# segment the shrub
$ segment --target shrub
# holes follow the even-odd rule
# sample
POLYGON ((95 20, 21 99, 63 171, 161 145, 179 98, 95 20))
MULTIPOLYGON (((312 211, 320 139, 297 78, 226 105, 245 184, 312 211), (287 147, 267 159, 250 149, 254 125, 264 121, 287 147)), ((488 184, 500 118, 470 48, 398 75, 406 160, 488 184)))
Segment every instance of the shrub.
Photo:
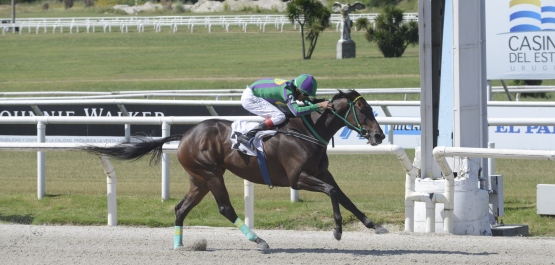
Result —
MULTIPOLYGON (((542 84, 543 80, 513 80, 514 85, 521 86, 533 86, 537 85, 538 86, 542 84)), ((540 92, 536 93, 521 93, 522 98, 523 97, 540 98, 549 98, 549 96, 544 92, 540 92)))
POLYGON ((94 0, 83 0, 84 5, 87 9, 89 7, 93 7, 94 5, 94 0))
POLYGON ((371 42, 375 41, 385 58, 395 57, 401 57, 408 46, 417 44, 419 40, 418 31, 418 22, 412 21, 405 23, 403 21, 403 10, 390 6, 384 9, 384 12, 377 16, 375 20, 376 28, 368 28, 365 36, 368 41, 371 42))
POLYGON ((174 11, 177 13, 186 13, 187 11, 184 5, 180 2, 178 2, 175 6, 174 11))
POLYGON ((119 3, 118 2, 117 0, 98 0, 97 2, 98 6, 103 7, 112 7, 119 3))
POLYGON ((164 9, 171 10, 172 8, 172 1, 170 0, 161 0, 160 2, 164 8, 164 9))
POLYGON ((357 31, 362 29, 367 30, 369 28, 370 24, 369 20, 367 18, 363 18, 361 17, 356 20, 354 24, 357 31))
POLYGON ((73 7, 74 3, 74 1, 72 0, 63 0, 64 5, 65 9, 69 9, 73 7))

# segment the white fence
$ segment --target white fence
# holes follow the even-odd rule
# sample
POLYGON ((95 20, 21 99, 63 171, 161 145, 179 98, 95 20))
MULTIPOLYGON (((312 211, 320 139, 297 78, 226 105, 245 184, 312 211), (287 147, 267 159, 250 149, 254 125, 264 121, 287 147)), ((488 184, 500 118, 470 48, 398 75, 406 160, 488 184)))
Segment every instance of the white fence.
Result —
MULTIPOLYGON (((45 194, 45 157, 43 151, 58 151, 81 150, 82 144, 64 143, 48 143, 40 142, 38 143, 0 143, 0 150, 17 151, 37 151, 37 162, 38 166, 37 181, 37 190, 38 198, 41 199, 45 194)), ((370 146, 366 145, 364 146, 337 146, 333 148, 328 148, 328 154, 392 154, 396 156, 404 170, 409 174, 416 175, 416 171, 405 152, 401 147, 394 145, 370 146)), ((104 170, 107 177, 108 220, 107 222, 109 226, 117 226, 116 180, 116 172, 109 160, 106 156, 99 156, 104 170)), ((251 228, 254 227, 254 184, 246 180, 244 181, 245 191, 244 195, 245 211, 245 224, 251 228)), ((162 194, 167 195, 169 200, 169 166, 163 166, 170 163, 166 153, 175 153, 177 149, 178 144, 167 144, 163 146, 162 183, 162 194)), ((291 201, 298 201, 298 191, 291 189, 291 201)), ((188 122, 195 123, 199 121, 196 119, 192 119, 188 122)), ((97 146, 112 146, 115 144, 103 144, 97 146)), ((45 139, 38 136, 39 141, 45 139)), ((41 127, 39 122, 38 127, 41 127)))
MULTIPOLYGON (((31 151, 37 151, 38 172, 37 177, 37 195, 39 199, 45 195, 45 157, 43 151, 59 151, 74 150, 79 148, 80 144, 44 143, 45 124, 157 124, 162 125, 163 136, 167 136, 170 124, 195 124, 201 121, 212 117, 145 117, 140 118, 126 117, 60 117, 36 116, 34 117, 6 117, 0 119, 0 123, 7 124, 37 124, 37 138, 40 143, 0 143, 0 150, 31 151)), ((444 160, 444 156, 507 158, 555 160, 555 151, 521 150, 488 149, 472 148, 458 148, 442 147, 441 151, 433 152, 446 178, 446 189, 445 194, 436 194, 436 202, 446 203, 454 206, 451 188, 452 172, 444 160)), ((384 145, 376 147, 357 145, 359 146, 338 146, 334 148, 328 148, 328 154, 394 154, 399 160, 407 175, 407 188, 405 196, 410 201, 428 201, 429 196, 415 193, 413 189, 417 169, 414 168, 402 148, 395 145, 384 145)), ((107 175, 108 212, 108 225, 117 225, 117 216, 115 203, 116 183, 116 175, 107 158, 101 157, 102 164, 107 175)), ((163 199, 169 199, 169 165, 163 165, 170 162, 167 153, 175 152, 177 145, 164 145, 162 172, 162 195, 163 199)), ((245 222, 251 229, 254 225, 253 184, 245 181, 245 222)), ((504 125, 516 124, 523 125, 534 124, 532 125, 544 124, 555 125, 555 119, 496 119, 489 124, 504 125)), ((414 214, 409 202, 406 209, 405 226, 406 231, 412 231, 414 222, 413 218, 414 214)), ((453 224, 452 211, 446 211, 444 226, 447 232, 452 232, 453 224)), ((395 118, 382 118, 377 120, 382 124, 390 123, 407 124, 406 120, 395 118)), ((232 120, 237 119, 262 120, 258 117, 219 117, 232 120)), ((427 227, 433 232, 432 226, 436 221, 430 214, 427 219, 427 227)), ((293 194, 293 189, 291 198, 299 196, 293 194)))
MULTIPOLYGON (((475 148, 453 147, 439 146, 434 148, 433 154, 445 178, 445 185, 444 192, 426 193, 415 191, 415 183, 416 177, 407 173, 405 196, 405 232, 414 232, 414 201, 426 202, 426 232, 435 232, 435 217, 436 213, 435 208, 437 203, 444 203, 444 231, 448 233, 453 233, 454 229, 453 220, 454 222, 455 192, 455 181, 453 172, 448 163, 445 157, 502 158, 536 160, 544 160, 555 161, 555 151, 539 150, 492 149, 484 148, 475 148)), ((458 203, 458 205, 463 205, 463 203, 458 203)))
MULTIPOLYGON (((162 125, 162 137, 169 136, 170 126, 176 124, 196 124, 206 119, 217 118, 213 116, 181 117, 81 117, 75 116, 71 117, 47 116, 35 116, 33 117, 4 117, 0 118, 0 124, 37 124, 37 139, 39 143, 45 143, 45 133, 47 124, 90 124, 125 125, 125 135, 129 138, 129 125, 162 125)), ((169 191, 169 157, 163 157, 162 166, 162 199, 166 200, 170 198, 169 191)), ((377 119, 380 124, 409 124, 420 123, 419 119, 411 118, 404 118, 384 117, 377 119)), ((38 182, 44 184, 45 158, 38 153, 38 182)), ((262 121, 262 118, 255 116, 217 116, 220 118, 229 120, 262 121)), ((44 189, 44 185, 40 184, 37 193, 38 198, 41 199, 45 194, 44 189)))
MULTIPOLYGON (((127 99, 136 98, 145 98, 150 99, 158 97, 179 97, 196 98, 200 97, 205 98, 214 97, 217 101, 221 98, 238 98, 242 95, 243 89, 209 89, 205 90, 161 90, 139 91, 124 91, 102 92, 87 92, 65 91, 24 92, 0 92, 0 101, 9 100, 34 100, 55 99, 71 100, 80 99, 110 99, 123 98, 127 99)), ((490 88, 492 93, 542 93, 551 93, 555 92, 555 86, 508 86, 506 92, 502 86, 494 86, 490 88)), ((405 96, 409 94, 420 94, 421 88, 355 88, 361 95, 386 94, 404 94, 405 96)), ((337 94, 337 89, 342 90, 345 88, 320 88, 317 93, 318 97, 337 94)))
MULTIPOLYGON (((129 32, 129 28, 134 28, 138 32, 144 32, 145 28, 152 28, 155 32, 159 32, 166 28, 175 33, 180 28, 187 27, 187 30, 193 33, 195 27, 203 27, 208 29, 208 33, 212 31, 212 27, 220 27, 228 33, 230 26, 239 27, 242 32, 247 32, 248 26, 256 26, 260 31, 265 32, 268 25, 273 27, 277 30, 283 32, 285 25, 291 25, 293 29, 297 29, 296 25, 291 23, 285 15, 249 15, 231 16, 163 16, 141 17, 137 16, 119 17, 45 18, 18 18, 15 23, 4 23, 0 24, 0 29, 4 36, 8 31, 17 32, 13 29, 17 27, 20 35, 25 31, 28 33, 62 33, 67 30, 70 34, 74 32, 79 33, 81 29, 88 33, 96 32, 97 28, 103 32, 112 32, 112 28, 117 29, 120 33, 129 32)), ((354 21, 359 18, 367 18, 372 24, 378 13, 355 13, 350 15, 350 19, 354 21)), ((342 19, 340 14, 332 14, 330 21, 335 27, 336 31, 339 31, 339 27, 342 19)), ((418 17, 417 13, 406 13, 404 16, 405 21, 417 21, 418 17)), ((3 21, 11 21, 10 19, 4 18, 3 21)))
MULTIPOLYGON (((395 145, 384 145, 375 147, 369 146, 338 146, 328 149, 328 154, 390 154, 395 155, 406 173, 405 210, 405 231, 414 232, 414 201, 421 201, 433 204, 438 203, 445 203, 444 230, 449 233, 453 233, 454 185, 453 172, 450 168, 445 158, 449 156, 464 157, 477 157, 548 160, 555 161, 555 151, 523 150, 494 149, 472 148, 440 147, 434 148, 434 156, 446 178, 445 185, 445 193, 437 193, 432 196, 428 194, 418 193, 414 189, 418 169, 414 167, 403 149, 395 145)), ((117 225, 116 186, 116 173, 109 160, 104 155, 100 159, 107 178, 108 220, 108 225, 113 226, 117 225)), ((45 143, 0 143, 0 150, 21 151, 39 151, 39 155, 43 151, 57 151, 80 150, 81 144, 45 143)), ((245 180, 245 192, 244 196, 245 202, 245 222, 250 228, 254 228, 254 189, 253 184, 245 180)), ((435 220, 435 209, 426 212, 427 232, 434 232, 435 220)), ((177 149, 177 144, 166 144, 163 149, 164 153, 174 153, 177 149)), ((39 187, 42 180, 38 180, 39 187)))

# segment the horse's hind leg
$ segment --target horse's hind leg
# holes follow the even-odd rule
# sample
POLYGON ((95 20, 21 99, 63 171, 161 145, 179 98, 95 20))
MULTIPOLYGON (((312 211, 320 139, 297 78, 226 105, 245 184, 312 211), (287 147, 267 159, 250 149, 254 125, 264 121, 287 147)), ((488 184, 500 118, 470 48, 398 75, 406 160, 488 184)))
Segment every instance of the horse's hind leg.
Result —
POLYGON ((206 184, 207 182, 208 187, 214 196, 216 200, 220 214, 224 216, 238 228, 239 228, 247 238, 249 240, 257 243, 257 248, 264 253, 269 253, 270 249, 269 245, 261 238, 256 235, 237 215, 234 209, 231 204, 228 192, 224 184, 223 179, 223 173, 217 174, 214 172, 206 171, 201 174, 207 179, 206 184))
POLYGON ((182 246, 182 236, 183 226, 184 220, 193 207, 199 204, 208 192, 209 190, 205 185, 195 182, 193 178, 190 178, 190 187, 189 191, 185 196, 175 207, 175 223, 174 246, 174 250, 182 246))

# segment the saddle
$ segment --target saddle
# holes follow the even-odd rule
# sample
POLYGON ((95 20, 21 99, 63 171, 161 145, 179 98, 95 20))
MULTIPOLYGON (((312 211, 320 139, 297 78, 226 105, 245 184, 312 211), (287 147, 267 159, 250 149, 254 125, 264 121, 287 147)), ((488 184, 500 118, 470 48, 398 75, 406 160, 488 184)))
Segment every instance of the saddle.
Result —
POLYGON ((242 144, 237 141, 240 136, 248 132, 258 124, 258 122, 252 122, 237 120, 232 123, 231 127, 232 131, 230 137, 231 142, 232 140, 232 148, 250 156, 256 156, 256 150, 263 152, 263 147, 262 143, 264 138, 273 136, 278 132, 275 130, 268 130, 260 131, 251 139, 254 149, 251 148, 251 144, 246 145, 242 144))

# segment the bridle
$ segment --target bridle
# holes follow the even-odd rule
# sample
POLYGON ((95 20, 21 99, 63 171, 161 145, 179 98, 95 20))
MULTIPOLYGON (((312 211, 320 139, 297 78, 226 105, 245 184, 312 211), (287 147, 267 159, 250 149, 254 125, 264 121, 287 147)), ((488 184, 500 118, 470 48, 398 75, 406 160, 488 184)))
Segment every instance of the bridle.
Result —
POLYGON ((355 106, 356 101, 364 97, 361 96, 357 96, 353 101, 348 100, 349 108, 346 113, 344 118, 332 109, 330 111, 335 115, 344 121, 346 126, 349 127, 349 126, 359 133, 360 137, 363 137, 368 134, 368 131, 363 128, 359 121, 358 117, 356 113, 355 106), (347 119, 348 116, 351 111, 353 112, 354 119, 356 123, 356 126, 349 122, 347 119))
MULTIPOLYGON (((334 109, 329 109, 333 114, 342 120, 343 120, 346 126, 351 128, 358 132, 360 137, 365 137, 369 134, 368 130, 364 129, 360 123, 358 117, 356 113, 355 106, 356 101, 362 98, 362 96, 358 96, 352 101, 348 99, 349 108, 344 116, 344 117, 337 113, 334 109), (356 126, 349 122, 347 119, 348 115, 352 111, 356 125, 356 126)), ((302 120, 314 136, 321 142, 327 146, 328 142, 321 137, 314 129, 307 120, 305 116, 301 116, 302 120)))

